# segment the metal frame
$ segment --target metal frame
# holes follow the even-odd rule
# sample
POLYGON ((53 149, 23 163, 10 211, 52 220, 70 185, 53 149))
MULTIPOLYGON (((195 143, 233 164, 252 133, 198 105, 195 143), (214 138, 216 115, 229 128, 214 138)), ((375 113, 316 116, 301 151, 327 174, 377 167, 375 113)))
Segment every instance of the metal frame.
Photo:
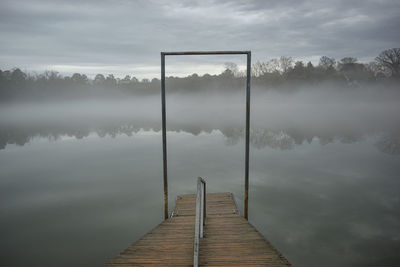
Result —
POLYGON ((248 199, 249 177, 249 146, 250 124, 250 90, 251 68, 251 51, 190 51, 186 52, 161 52, 161 92, 162 114, 162 129, 163 163, 163 171, 164 193, 164 218, 167 219, 168 217, 168 185, 167 162, 167 152, 166 129, 166 111, 165 88, 165 56, 190 55, 233 55, 242 54, 247 55, 246 90, 246 125, 245 148, 245 185, 244 208, 244 217, 248 220, 248 199))
POLYGON ((204 238, 204 228, 206 216, 206 182, 200 177, 198 177, 197 182, 197 186, 196 207, 195 228, 194 245, 194 249, 193 266, 196 267, 198 266, 199 247, 200 243, 200 238, 204 238))

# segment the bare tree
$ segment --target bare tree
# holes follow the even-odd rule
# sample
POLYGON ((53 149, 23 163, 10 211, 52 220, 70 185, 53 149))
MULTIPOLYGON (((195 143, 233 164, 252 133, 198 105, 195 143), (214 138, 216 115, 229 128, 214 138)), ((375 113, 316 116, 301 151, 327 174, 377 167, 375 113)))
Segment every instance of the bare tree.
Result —
POLYGON ((233 76, 238 77, 244 76, 243 75, 243 74, 239 69, 239 68, 236 63, 231 62, 227 62, 223 65, 225 65, 225 71, 227 71, 233 74, 233 76))
POLYGON ((366 64, 365 63, 366 70, 372 73, 376 76, 383 77, 388 76, 392 73, 391 72, 380 64, 379 64, 375 61, 373 61, 366 64))
POLYGON ((391 72, 392 76, 396 77, 400 77, 400 48, 394 48, 383 51, 375 58, 376 62, 385 68, 389 69, 391 72))
POLYGON ((71 80, 76 83, 79 84, 86 84, 88 83, 88 79, 86 75, 85 74, 75 73, 71 76, 71 80))
POLYGON ((365 68, 365 66, 363 64, 357 63, 358 59, 354 57, 343 57, 337 64, 337 69, 342 72, 349 72, 360 71, 362 72, 365 68))
POLYGON ((280 67, 284 74, 285 73, 288 71, 288 69, 292 68, 293 64, 293 62, 294 62, 292 57, 281 56, 279 60, 279 63, 280 67))
POLYGON ((336 62, 334 58, 330 58, 326 56, 322 56, 320 59, 319 64, 319 66, 326 70, 330 68, 334 68, 332 67, 334 66, 336 62))
POLYGON ((357 58, 351 57, 345 57, 340 60, 341 64, 353 64, 357 62, 358 60, 357 58))
POLYGON ((97 74, 94 79, 93 83, 96 85, 100 85, 104 84, 105 80, 105 78, 103 74, 97 74))
POLYGON ((272 73, 278 71, 279 67, 279 63, 278 59, 272 59, 267 62, 266 63, 267 68, 268 72, 272 73))
POLYGON ((257 61, 257 62, 253 64, 251 69, 252 71, 252 76, 257 77, 259 77, 263 75, 268 72, 268 67, 267 62, 263 62, 257 61))

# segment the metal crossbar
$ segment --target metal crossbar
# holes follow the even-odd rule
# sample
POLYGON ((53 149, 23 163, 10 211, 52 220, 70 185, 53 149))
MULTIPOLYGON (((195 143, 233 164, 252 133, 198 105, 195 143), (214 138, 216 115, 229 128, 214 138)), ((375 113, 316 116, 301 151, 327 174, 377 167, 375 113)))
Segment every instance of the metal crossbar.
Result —
POLYGON ((199 247, 200 243, 200 238, 204 238, 204 228, 206 216, 206 182, 200 177, 198 177, 197 182, 197 186, 196 209, 195 227, 194 246, 194 251, 193 266, 196 267, 198 266, 199 247))
POLYGON ((249 54, 252 52, 250 51, 187 51, 183 52, 161 52, 162 55, 226 55, 245 54, 249 54))
POLYGON ((166 123, 166 108, 165 85, 165 56, 194 55, 229 55, 242 54, 247 55, 246 87, 246 123, 245 146, 245 180, 244 213, 244 217, 248 220, 248 200, 249 178, 249 147, 250 125, 250 91, 251 69, 251 51, 189 51, 185 52, 161 52, 161 92, 162 114, 162 135, 163 157, 163 172, 164 194, 164 218, 168 219, 168 182, 167 159, 166 123))

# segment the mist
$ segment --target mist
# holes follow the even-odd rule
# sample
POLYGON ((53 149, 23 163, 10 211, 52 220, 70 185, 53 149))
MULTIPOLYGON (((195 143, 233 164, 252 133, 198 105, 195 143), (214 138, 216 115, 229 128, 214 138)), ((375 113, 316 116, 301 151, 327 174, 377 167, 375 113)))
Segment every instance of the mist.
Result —
MULTIPOLYGON (((381 144, 386 143, 389 153, 399 154, 400 110, 400 91, 395 84, 388 84, 384 87, 373 85, 350 88, 343 88, 330 84, 322 84, 315 86, 299 87, 294 90, 253 88, 251 96, 251 143, 256 149, 267 146, 287 149, 316 137, 322 145, 337 140, 344 142, 355 142, 367 136, 376 136, 381 144)), ((1 141, 2 149, 8 144, 23 145, 36 136, 46 137, 53 139, 69 136, 83 138, 93 132, 100 136, 115 136, 119 134, 131 135, 140 130, 160 131, 160 95, 154 95, 137 97, 128 95, 120 98, 67 101, 59 100, 39 103, 31 102, 4 104, 0 107, 1 141)), ((167 131, 183 131, 196 135, 202 132, 220 131, 231 142, 244 137, 245 90, 234 90, 231 94, 228 89, 216 88, 207 92, 185 94, 175 93, 167 94, 167 131)))

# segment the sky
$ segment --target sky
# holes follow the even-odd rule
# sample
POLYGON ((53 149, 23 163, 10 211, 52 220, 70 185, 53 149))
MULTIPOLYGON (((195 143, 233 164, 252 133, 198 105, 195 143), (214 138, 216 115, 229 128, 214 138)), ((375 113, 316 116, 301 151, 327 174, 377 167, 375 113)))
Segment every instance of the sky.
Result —
MULTIPOLYGON (((18 67, 25 71, 39 73, 45 70, 55 70, 64 75, 69 75, 75 72, 84 73, 90 77, 98 73, 106 74, 111 73, 118 77, 129 75, 139 78, 160 78, 160 51, 225 50, 252 50, 252 61, 264 61, 283 56, 291 56, 296 60, 311 61, 317 64, 320 57, 324 55, 338 59, 349 56, 356 57, 363 62, 371 61, 383 50, 400 46, 400 0, 363 1, 345 0, 315 1, 311 0, 263 1, 259 0, 233 1, 177 1, 79 0, 0 0, 0 70, 18 67)), ((242 69, 245 65, 245 56, 180 56, 166 58, 166 76, 184 76, 195 72, 199 74, 209 73, 216 74, 223 70, 225 62, 236 62, 242 69)))

